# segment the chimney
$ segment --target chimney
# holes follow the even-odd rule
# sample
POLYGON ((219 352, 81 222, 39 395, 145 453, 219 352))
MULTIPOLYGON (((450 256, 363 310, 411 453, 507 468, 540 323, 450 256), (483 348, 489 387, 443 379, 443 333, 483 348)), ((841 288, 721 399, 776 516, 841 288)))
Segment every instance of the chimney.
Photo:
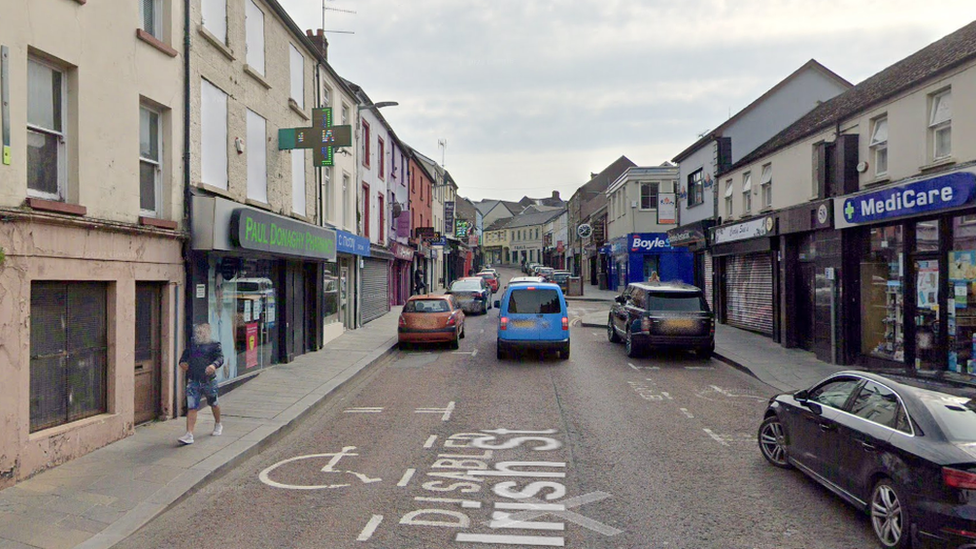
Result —
POLYGON ((553 190, 552 193, 552 198, 558 200, 560 200, 560 194, 558 190, 553 190))
POLYGON ((306 34, 309 39, 316 47, 327 62, 328 58, 328 42, 325 36, 323 29, 317 29, 315 34, 311 29, 307 29, 306 34))

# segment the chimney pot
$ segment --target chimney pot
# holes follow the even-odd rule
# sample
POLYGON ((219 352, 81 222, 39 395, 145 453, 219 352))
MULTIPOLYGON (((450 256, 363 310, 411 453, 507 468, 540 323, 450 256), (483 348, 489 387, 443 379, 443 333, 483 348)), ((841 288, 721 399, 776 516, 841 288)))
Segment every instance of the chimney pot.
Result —
POLYGON ((317 29, 317 32, 318 36, 324 36, 324 29, 317 29))
POLYGON ((311 37, 313 36, 313 32, 311 29, 307 29, 306 31, 306 35, 309 37, 311 37))

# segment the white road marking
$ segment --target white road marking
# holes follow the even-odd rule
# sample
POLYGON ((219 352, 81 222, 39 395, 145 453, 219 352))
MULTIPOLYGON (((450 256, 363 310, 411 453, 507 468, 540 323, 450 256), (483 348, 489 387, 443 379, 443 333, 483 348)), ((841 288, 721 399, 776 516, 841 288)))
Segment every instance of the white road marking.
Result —
POLYGON ((432 448, 434 444, 438 437, 437 435, 431 435, 426 441, 423 446, 426 449, 432 448))
POLYGON ((473 358, 477 355, 478 351, 478 349, 474 349, 471 354, 472 358, 473 358))
POLYGON ((380 515, 373 515, 363 530, 357 538, 357 541, 368 541, 382 521, 384 516, 380 515))
POLYGON ((689 412, 686 408, 680 408, 680 409, 685 416, 689 418, 694 418, 694 415, 689 412))
POLYGON ((708 428, 702 429, 712 438, 721 444, 725 446, 729 446, 727 442, 720 436, 716 434, 708 428))
POLYGON ((414 498, 415 501, 419 501, 439 503, 459 503, 462 508, 475 509, 480 509, 483 504, 479 501, 465 500, 461 500, 453 498, 440 498, 419 496, 414 498))
POLYGON ((711 366, 685 366, 684 369, 687 370, 714 370, 715 368, 711 366))
POLYGON ((479 333, 481 334, 485 333, 485 329, 481 329, 479 333))
POLYGON ((736 394, 728 390, 719 387, 714 385, 709 386, 720 394, 721 394, 727 397, 734 398, 738 397, 741 398, 750 398, 758 400, 766 400, 766 398, 758 396, 752 395, 740 394, 736 394))
POLYGON ((442 414, 442 421, 448 421, 450 418, 452 413, 455 408, 455 401, 450 401, 446 408, 419 408, 415 410, 415 413, 429 413, 442 414))
POLYGON ((662 391, 661 393, 663 396, 669 400, 673 400, 673 398, 668 394, 670 393, 666 392, 662 391))
MULTIPOLYGON (((525 511, 512 514, 506 519, 510 521, 526 522, 545 515, 553 515, 583 527, 597 532, 609 537, 622 533, 623 531, 568 510, 572 508, 581 506, 587 503, 599 501, 612 497, 608 492, 597 491, 588 494, 567 499, 560 502, 567 510, 559 511, 525 511)), ((542 504, 547 503, 535 498, 528 498, 522 501, 529 503, 542 504)), ((490 520, 482 524, 490 525, 490 520)))
POLYGON ((648 370, 660 370, 660 367, 656 366, 645 366, 639 367, 635 365, 632 363, 628 363, 628 366, 635 370, 635 371, 648 370))
POLYGON ((564 538, 560 537, 529 536, 515 535, 482 534, 458 533, 454 541, 470 543, 497 544, 524 546, 540 546, 565 547, 564 538))
POLYGON ((351 452, 357 448, 353 446, 346 446, 339 452, 298 456, 281 461, 265 469, 259 473, 259 479, 264 483, 272 487, 297 490, 312 490, 338 488, 350 486, 349 483, 326 485, 292 485, 279 483, 270 479, 270 473, 281 466, 295 461, 307 459, 330 457, 329 461, 320 471, 326 473, 351 474, 365 484, 382 481, 382 478, 371 478, 364 474, 348 470, 335 470, 334 467, 341 458, 349 456, 360 456, 356 453, 351 452))
POLYGON ((344 410, 344 413, 380 413, 385 409, 382 407, 355 407, 344 410))
POLYGON ((601 334, 599 334, 595 332, 591 334, 595 337, 597 337, 601 334))
POLYGON ((406 487, 409 483, 416 471, 416 468, 408 468, 397 484, 398 487, 406 487))

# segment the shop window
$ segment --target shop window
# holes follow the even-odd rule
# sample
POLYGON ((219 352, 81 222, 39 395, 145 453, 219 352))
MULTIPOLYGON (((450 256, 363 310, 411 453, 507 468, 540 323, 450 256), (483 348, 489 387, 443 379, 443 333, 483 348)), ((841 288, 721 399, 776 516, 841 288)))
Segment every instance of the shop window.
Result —
POLYGON ((951 90, 946 90, 932 96, 930 102, 929 130, 933 149, 933 159, 937 160, 949 157, 951 153, 951 120, 952 116, 951 101, 951 90))
POLYGON ((905 269, 903 250, 903 233, 902 226, 871 227, 860 265, 861 327, 861 350, 864 355, 904 362, 904 305, 903 286, 905 269))
POLYGON ((340 278, 339 267, 337 263, 324 263, 324 280, 323 287, 324 295, 323 310, 324 324, 326 325, 341 322, 339 317, 340 297, 340 286, 342 282, 340 278))
POLYGON ((225 359, 224 364, 217 374, 221 382, 241 376, 276 363, 277 352, 278 304, 273 272, 275 262, 268 260, 245 260, 229 257, 211 259, 209 264, 208 283, 208 318, 213 339, 221 343, 225 359))
POLYGON ((949 273, 949 293, 948 298, 953 305, 948 311, 948 369, 952 371, 976 374, 976 216, 954 216, 952 228, 953 245, 948 257, 949 273))
POLYGON ((102 283, 66 282, 33 282, 31 286, 30 323, 30 431, 34 432, 107 412, 108 341, 107 332, 107 285, 102 283))
POLYGON ((27 164, 28 193, 32 196, 54 200, 64 200, 65 188, 67 159, 65 133, 67 105, 66 75, 62 70, 31 57, 28 61, 27 164))
POLYGON ((883 117, 876 119, 873 123, 873 128, 871 136, 870 146, 874 160, 875 176, 881 176, 887 174, 888 168, 888 122, 887 117, 883 117))

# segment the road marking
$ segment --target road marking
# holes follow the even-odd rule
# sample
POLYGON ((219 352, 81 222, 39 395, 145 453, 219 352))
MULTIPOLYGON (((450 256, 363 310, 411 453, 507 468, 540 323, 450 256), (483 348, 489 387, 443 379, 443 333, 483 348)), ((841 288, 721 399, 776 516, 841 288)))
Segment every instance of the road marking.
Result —
POLYGON ((702 429, 712 438, 721 444, 725 446, 729 446, 729 444, 720 436, 716 434, 708 428, 702 429))
POLYGON ((479 333, 481 334, 485 333, 485 329, 481 329, 479 333))
POLYGON ((383 515, 373 515, 369 521, 366 526, 357 538, 357 541, 368 541, 382 521, 383 519, 383 515))
POLYGON ((426 441, 423 446, 426 449, 432 448, 434 444, 438 437, 437 435, 431 435, 426 441))
POLYGON ((474 349, 471 354, 472 358, 473 358, 477 355, 478 351, 478 349, 474 349))
POLYGON ((694 415, 689 412, 686 408, 680 408, 680 409, 685 416, 689 418, 694 418, 694 415))
POLYGON ((721 394, 727 397, 734 398, 738 397, 745 398, 750 398, 760 400, 766 400, 766 398, 753 395, 740 394, 736 394, 730 391, 714 385, 709 386, 720 394, 721 394))
POLYGON ((355 407, 344 410, 344 413, 380 413, 385 409, 382 407, 355 407))
POLYGON ((628 363, 628 366, 635 370, 635 371, 648 370, 660 370, 660 367, 656 366, 645 366, 639 367, 635 365, 632 363, 628 363))
POLYGON ((442 421, 448 421, 450 418, 452 413, 455 408, 455 401, 450 401, 446 408, 420 408, 416 409, 414 413, 429 413, 442 414, 442 421))
POLYGON ((355 457, 360 455, 352 452, 358 447, 354 446, 346 446, 339 452, 298 456, 281 461, 265 469, 259 473, 259 479, 264 483, 272 487, 297 490, 309 490, 326 489, 348 487, 349 483, 325 485, 292 485, 279 483, 270 479, 270 473, 281 466, 295 461, 307 459, 330 457, 329 461, 320 471, 326 473, 351 474, 365 484, 382 481, 382 478, 371 478, 364 474, 348 470, 335 470, 334 468, 341 458, 349 456, 355 457))
POLYGON ((406 487, 409 483, 416 471, 416 468, 408 468, 397 484, 398 487, 406 487))
POLYGON ((669 400, 673 400, 673 398, 668 394, 670 393, 666 392, 662 391, 661 393, 663 396, 669 400))
MULTIPOLYGON (((609 493, 598 491, 568 499, 555 503, 564 505, 565 510, 559 511, 537 511, 533 510, 514 513, 507 517, 506 521, 527 522, 544 515, 553 515, 583 527, 597 532, 609 537, 622 533, 623 531, 571 511, 569 509, 612 497, 609 493)), ((525 503, 546 504, 552 502, 544 502, 536 498, 526 498, 525 503)), ((490 520, 483 523, 490 526, 490 520)))
POLYGON ((595 332, 594 332, 591 334, 595 337, 599 337, 600 334, 599 334, 595 332))
POLYGON ((476 509, 480 509, 482 505, 481 501, 464 500, 460 500, 452 498, 440 498, 419 496, 414 498, 414 500, 419 501, 439 503, 460 503, 461 508, 476 509))
POLYGON ((711 366, 685 366, 684 369, 687 370, 714 370, 715 368, 711 366))
POLYGON ((560 537, 527 536, 515 535, 483 534, 478 534, 458 533, 454 541, 470 543, 499 544, 525 546, 541 546, 564 547, 564 538, 560 537))

